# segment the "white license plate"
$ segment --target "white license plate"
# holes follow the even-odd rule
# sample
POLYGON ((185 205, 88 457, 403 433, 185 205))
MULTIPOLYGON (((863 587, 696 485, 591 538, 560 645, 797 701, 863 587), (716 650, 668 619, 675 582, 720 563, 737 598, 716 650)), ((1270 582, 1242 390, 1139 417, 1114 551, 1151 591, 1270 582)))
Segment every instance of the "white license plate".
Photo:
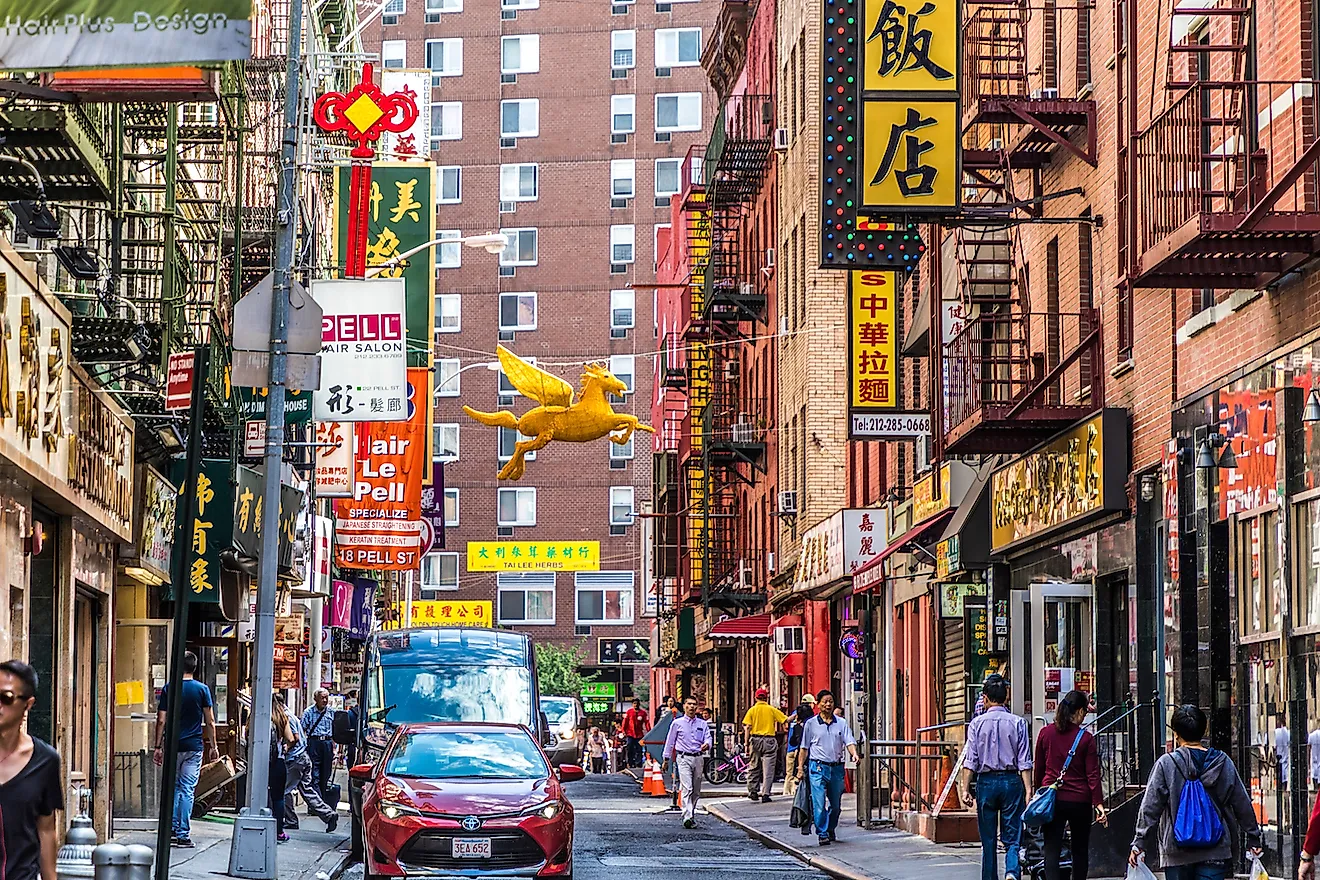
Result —
POLYGON ((452 855, 456 858, 490 858, 492 854, 492 838, 457 838, 452 839, 452 855))

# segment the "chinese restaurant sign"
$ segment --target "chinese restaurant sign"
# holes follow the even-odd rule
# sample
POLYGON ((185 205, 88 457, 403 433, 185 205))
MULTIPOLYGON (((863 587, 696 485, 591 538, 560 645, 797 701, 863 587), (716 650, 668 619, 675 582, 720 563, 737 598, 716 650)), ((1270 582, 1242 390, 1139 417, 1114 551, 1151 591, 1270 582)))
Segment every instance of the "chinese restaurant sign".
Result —
POLYGON ((467 570, 471 572, 484 571, 596 571, 600 568, 600 541, 484 541, 467 543, 467 570))
POLYGON ((141 499, 138 513, 140 525, 137 544, 137 564, 166 581, 172 577, 171 564, 178 492, 174 487, 149 466, 144 466, 140 469, 141 479, 141 499))
POLYGON ((951 466, 946 462, 938 470, 939 488, 938 494, 935 487, 936 471, 929 471, 915 482, 912 489, 912 526, 917 525, 951 507, 951 466))
MULTIPOLYGON (((227 460, 203 460, 196 486, 184 486, 180 491, 196 493, 196 518, 184 527, 190 548, 184 560, 185 572, 184 590, 194 601, 219 602, 220 553, 231 546, 234 529, 234 493, 227 460)), ((181 477, 183 472, 183 462, 178 462, 177 469, 181 477)), ((169 588, 167 598, 173 599, 173 590, 169 588)), ((186 500, 180 496, 178 504, 183 504, 186 500)))
POLYGON ((888 519, 886 510, 881 508, 842 509, 804 533, 793 585, 795 590, 809 590, 824 586, 850 575, 868 565, 887 548, 888 519))
MULTIPOLYGON (((689 212, 687 228, 689 261, 691 269, 688 285, 689 316, 696 327, 705 319, 706 278, 709 267, 712 240, 712 217, 704 202, 704 194, 699 194, 700 208, 689 212)), ((708 528, 707 476, 701 454, 704 444, 703 431, 693 430, 688 434, 691 454, 683 470, 687 495, 686 539, 690 547, 702 547, 708 528)), ((687 425, 695 426, 702 424, 711 396, 711 372, 712 358, 710 348, 694 334, 686 353, 688 417, 687 425)), ((704 553, 694 552, 687 554, 687 584, 694 585, 705 584, 704 553)))
MULTIPOLYGON (((366 262, 368 267, 379 266, 400 254, 435 240, 434 167, 431 163, 374 162, 372 166, 371 192, 369 199, 368 234, 366 262)), ((404 279, 406 292, 406 347, 409 366, 430 366, 434 328, 435 248, 427 248, 410 256, 401 265, 388 267, 375 277, 404 279)), ((348 222, 350 168, 343 166, 338 169, 335 190, 335 218, 336 250, 339 265, 345 265, 348 222)), ((323 371, 322 388, 328 387, 323 371)))
POLYGON ((405 295, 399 280, 372 279, 367 280, 324 280, 311 283, 311 295, 323 309, 322 330, 322 367, 321 388, 313 393, 313 416, 317 421, 380 422, 407 420, 407 345, 404 328, 405 295))
MULTIPOLYGON (((242 555, 259 559, 261 549, 261 537, 264 500, 264 477, 259 471, 243 466, 237 468, 233 536, 234 544, 242 555)), ((277 517, 278 531, 278 563, 280 568, 288 569, 292 563, 292 551, 298 517, 302 507, 303 493, 294 487, 280 484, 280 505, 277 517)))
POLYGON ((992 550, 998 551, 1028 539, 1039 538, 1055 530, 1101 514, 1127 509, 1125 484, 1128 472, 1125 411, 1118 409, 1107 409, 993 472, 991 487, 992 550))
POLYGON ((851 435, 864 439, 909 439, 929 432, 928 414, 901 411, 898 389, 898 338, 897 300, 903 275, 888 271, 855 271, 850 273, 848 322, 849 396, 849 422, 851 435), (893 417, 867 420, 867 416, 893 417))
POLYGON ((452 626, 491 627, 493 619, 492 601, 472 600, 468 601, 448 600, 415 600, 411 603, 409 625, 421 627, 436 626, 452 626))

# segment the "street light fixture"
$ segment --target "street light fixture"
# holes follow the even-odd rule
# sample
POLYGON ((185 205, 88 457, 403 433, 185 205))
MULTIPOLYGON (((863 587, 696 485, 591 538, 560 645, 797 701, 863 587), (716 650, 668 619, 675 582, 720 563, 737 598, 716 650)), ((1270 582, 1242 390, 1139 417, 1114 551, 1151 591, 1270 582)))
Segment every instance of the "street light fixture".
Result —
POLYGON ((501 233, 487 233, 454 238, 438 238, 397 254, 380 264, 369 268, 366 273, 367 278, 375 277, 386 269, 395 267, 411 256, 441 244, 460 243, 473 249, 483 249, 488 253, 496 255, 501 254, 507 247, 507 239, 501 233))
POLYGON ((1216 432, 1208 435, 1199 446, 1195 464, 1196 468, 1206 470, 1217 468, 1226 469, 1237 467, 1236 456, 1227 437, 1216 432))
POLYGON ((1310 423, 1320 422, 1320 390, 1313 389, 1309 392, 1302 416, 1302 421, 1310 423))
MULTIPOLYGON (((480 362, 472 363, 462 367, 458 370, 446 377, 443 383, 435 388, 437 395, 442 389, 446 385, 462 373, 472 369, 483 368, 495 372, 500 372, 502 368, 498 361, 480 362)), ((437 367, 432 367, 432 372, 436 371, 437 367)))

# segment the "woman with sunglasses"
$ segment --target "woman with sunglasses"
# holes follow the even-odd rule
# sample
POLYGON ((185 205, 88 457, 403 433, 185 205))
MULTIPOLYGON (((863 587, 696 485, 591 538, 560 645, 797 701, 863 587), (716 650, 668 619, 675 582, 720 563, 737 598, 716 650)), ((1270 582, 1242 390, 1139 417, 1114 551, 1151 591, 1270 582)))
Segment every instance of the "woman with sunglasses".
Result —
POLYGON ((65 808, 58 752, 48 744, 29 735, 24 728, 25 715, 35 702, 38 684, 37 674, 31 666, 18 660, 0 663, 0 844, 2 849, 0 875, 8 880, 56 880, 56 862, 59 845, 54 813, 65 808))

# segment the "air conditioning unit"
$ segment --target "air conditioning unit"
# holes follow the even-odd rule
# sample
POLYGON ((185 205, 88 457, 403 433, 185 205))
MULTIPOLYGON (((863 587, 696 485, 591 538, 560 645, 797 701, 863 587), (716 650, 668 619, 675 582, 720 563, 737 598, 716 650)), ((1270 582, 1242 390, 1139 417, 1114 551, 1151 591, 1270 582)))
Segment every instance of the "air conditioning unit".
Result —
POLYGON ((767 247, 765 251, 764 268, 771 268, 775 266, 775 248, 771 247, 767 247))
POLYGON ((749 444, 754 442, 754 425, 749 415, 740 413, 735 423, 732 427, 732 438, 735 443, 749 444))
POLYGON ((756 295, 756 288, 755 283, 744 281, 739 283, 739 295, 743 297, 752 297, 756 295))
POLYGON ((773 136, 773 147, 775 151, 782 152, 786 152, 789 147, 789 140, 787 128, 775 128, 773 136))
POLYGON ((737 582, 737 589, 742 590, 746 590, 750 588, 751 584, 751 568, 744 560, 740 559, 739 564, 737 582))
POLYGON ((506 213, 513 213, 516 211, 517 201, 499 201, 499 213, 503 214, 506 213))
POLYGON ((776 572, 775 561, 775 554, 772 550, 767 553, 767 571, 772 574, 776 572))
POLYGON ((1040 95, 1042 100, 1057 100, 1059 97, 1059 89, 1056 87, 1048 87, 1040 89, 1040 95))
POLYGON ((726 381, 736 381, 739 376, 739 362, 736 360, 729 360, 724 363, 723 368, 723 376, 726 381))
POLYGON ((804 627, 798 626, 779 626, 774 628, 774 645, 776 653, 783 654, 799 652, 805 650, 805 640, 804 627))
POLYGON ((781 336, 786 336, 790 331, 790 327, 789 318, 786 316, 781 316, 780 319, 779 332, 781 336))
POLYGON ((1000 151, 1003 147, 1003 141, 999 138, 990 138, 988 149, 991 151, 1000 151))
POLYGON ((778 500, 777 513, 780 515, 796 515, 798 511, 797 502, 797 491, 781 491, 778 495, 778 500))

